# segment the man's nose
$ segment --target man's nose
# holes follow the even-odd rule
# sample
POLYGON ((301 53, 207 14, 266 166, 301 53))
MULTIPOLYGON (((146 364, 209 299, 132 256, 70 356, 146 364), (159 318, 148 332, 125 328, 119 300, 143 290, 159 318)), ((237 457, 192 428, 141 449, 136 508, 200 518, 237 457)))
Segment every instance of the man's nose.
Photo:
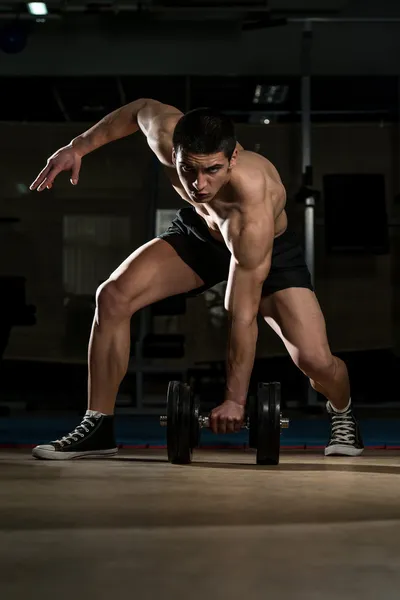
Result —
POLYGON ((204 189, 206 185, 206 178, 202 175, 198 175, 196 179, 193 184, 197 191, 200 191, 204 189))

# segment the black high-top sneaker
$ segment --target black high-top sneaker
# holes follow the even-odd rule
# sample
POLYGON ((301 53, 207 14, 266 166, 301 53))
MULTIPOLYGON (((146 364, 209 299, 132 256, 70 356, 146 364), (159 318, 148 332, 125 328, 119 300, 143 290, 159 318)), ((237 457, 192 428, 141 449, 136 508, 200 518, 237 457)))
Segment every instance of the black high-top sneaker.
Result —
POLYGON ((48 445, 38 445, 32 451, 32 455, 36 458, 51 460, 65 460, 78 458, 95 457, 104 457, 116 454, 118 451, 115 440, 114 433, 114 415, 104 415, 88 410, 85 415, 81 423, 72 432, 58 440, 50 442, 48 445))
POLYGON ((326 406, 331 422, 331 432, 329 442, 325 449, 325 456, 336 455, 357 456, 362 453, 364 448, 361 435, 358 424, 352 412, 351 405, 343 412, 336 411, 328 401, 326 406))

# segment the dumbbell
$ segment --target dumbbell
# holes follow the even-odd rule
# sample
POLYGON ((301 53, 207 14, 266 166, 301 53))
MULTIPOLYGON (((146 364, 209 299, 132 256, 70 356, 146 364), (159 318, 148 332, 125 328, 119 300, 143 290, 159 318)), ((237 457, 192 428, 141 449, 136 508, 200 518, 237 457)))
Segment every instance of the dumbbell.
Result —
MULTIPOLYGON (((200 415, 199 401, 195 398, 189 385, 178 381, 171 381, 168 386, 167 395, 167 415, 160 417, 160 425, 167 428, 167 442, 168 460, 174 464, 189 464, 192 460, 193 450, 199 446, 201 429, 210 427, 210 416, 200 415)), ((282 418, 280 407, 280 382, 259 383, 256 398, 250 398, 247 416, 241 428, 249 430, 249 447, 257 449, 256 462, 260 465, 275 465, 279 463, 281 429, 289 427, 289 420, 282 418)))

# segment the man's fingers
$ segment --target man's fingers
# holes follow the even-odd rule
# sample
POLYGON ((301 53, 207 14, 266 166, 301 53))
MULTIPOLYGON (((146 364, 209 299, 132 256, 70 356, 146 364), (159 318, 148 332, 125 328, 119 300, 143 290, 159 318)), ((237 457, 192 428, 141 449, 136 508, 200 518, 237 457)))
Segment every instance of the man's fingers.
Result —
POLYGON ((229 433, 233 432, 234 424, 232 419, 228 417, 228 418, 225 419, 225 428, 227 433, 229 433))
POLYGON ((37 191, 40 192, 47 188, 48 182, 47 178, 44 178, 40 184, 37 188, 37 191))
POLYGON ((37 189, 40 192, 47 188, 51 189, 53 182, 56 177, 62 170, 62 168, 58 167, 56 167, 51 169, 46 178, 39 186, 37 189))
POLYGON ((226 419, 222 418, 219 418, 218 421, 218 432, 222 434, 226 434, 227 430, 227 423, 226 419))
POLYGON ((220 416, 211 414, 211 418, 210 421, 211 425, 211 429, 214 434, 216 434, 220 432, 220 422, 219 417, 220 416))
POLYGON ((35 190, 43 181, 45 179, 51 168, 48 164, 42 171, 41 171, 30 187, 30 190, 35 190))
POLYGON ((216 434, 217 432, 218 434, 218 418, 214 416, 211 413, 210 423, 212 432, 216 434))
POLYGON ((210 420, 210 427, 213 433, 221 433, 219 434, 234 433, 240 431, 242 424, 242 420, 236 417, 229 416, 225 416, 222 414, 215 413, 211 413, 210 420))
POLYGON ((77 185, 78 181, 79 181, 80 163, 74 163, 74 165, 72 169, 71 179, 70 180, 72 184, 73 185, 77 185))

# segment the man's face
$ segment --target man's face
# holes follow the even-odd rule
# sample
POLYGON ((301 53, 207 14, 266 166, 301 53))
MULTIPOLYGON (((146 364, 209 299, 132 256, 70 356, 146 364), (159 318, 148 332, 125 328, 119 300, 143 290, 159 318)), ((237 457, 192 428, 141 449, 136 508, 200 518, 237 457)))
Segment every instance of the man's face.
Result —
POLYGON ((230 162, 223 152, 204 155, 185 153, 179 150, 173 154, 173 158, 179 178, 186 192, 193 201, 199 203, 206 203, 212 200, 227 180, 229 176, 229 172, 235 161, 235 153, 230 162))

